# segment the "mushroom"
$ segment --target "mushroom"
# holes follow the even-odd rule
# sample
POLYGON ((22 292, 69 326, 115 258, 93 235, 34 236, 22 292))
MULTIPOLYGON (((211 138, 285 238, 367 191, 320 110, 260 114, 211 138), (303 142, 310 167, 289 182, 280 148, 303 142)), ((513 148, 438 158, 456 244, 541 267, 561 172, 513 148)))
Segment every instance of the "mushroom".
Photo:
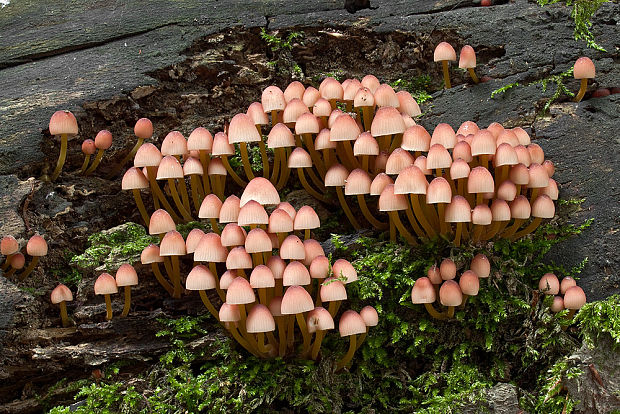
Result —
POLYGON ((416 280, 411 292, 411 299, 413 304, 424 304, 427 311, 433 318, 440 320, 445 319, 445 314, 437 311, 433 306, 433 304, 436 300, 436 292, 433 284, 428 277, 422 277, 416 280))
POLYGON ((14 254, 7 260, 10 264, 11 269, 7 272, 6 271, 5 276, 6 278, 10 278, 17 270, 21 270, 24 267, 25 263, 25 257, 22 253, 18 252, 14 254))
POLYGON ((314 307, 312 299, 308 292, 302 286, 290 286, 287 289, 282 299, 281 310, 282 315, 289 315, 289 329, 287 332, 291 338, 293 328, 294 318, 295 317, 302 333, 303 339, 303 350, 306 351, 310 343, 310 334, 309 334, 303 313, 311 311, 314 307))
POLYGON ((57 111, 52 116, 49 123, 49 131, 52 136, 59 135, 61 136, 61 147, 59 156, 56 167, 51 176, 49 181, 54 181, 59 175, 65 162, 67 151, 68 140, 74 138, 78 133, 78 127, 76 118, 70 111, 57 111))
POLYGON ((439 291, 440 303, 448 308, 446 315, 447 318, 453 318, 454 314, 455 307, 462 305, 463 301, 463 294, 460 287, 458 283, 453 280, 447 280, 443 282, 439 291))
POLYGON ((22 281, 29 275, 39 262, 39 258, 43 256, 47 255, 48 250, 48 246, 43 237, 37 234, 31 237, 28 242, 26 248, 28 256, 29 255, 34 257, 28 266, 19 276, 19 280, 22 281))
POLYGON ((104 295, 106 306, 106 320, 111 320, 113 315, 112 314, 112 307, 110 295, 118 293, 118 289, 114 277, 107 273, 102 273, 97 279, 94 286, 95 295, 104 295))
POLYGON ((178 299, 181 297, 180 267, 179 262, 179 257, 186 254, 186 247, 185 242, 181 234, 175 230, 167 232, 161 241, 160 246, 160 255, 163 257, 170 256, 172 265, 172 274, 171 274, 173 289, 173 298, 178 299))
POLYGON ((247 317, 246 310, 246 306, 255 302, 256 298, 253 290, 248 281, 242 277, 236 277, 231 283, 226 292, 226 303, 230 305, 238 305, 239 313, 240 314, 239 327, 242 335, 248 343, 250 347, 258 353, 258 346, 254 338, 250 335, 248 333, 246 329, 246 321, 247 317))
POLYGON ((583 98, 587 89, 587 85, 588 79, 593 79, 595 76, 595 66, 591 59, 587 57, 581 57, 577 59, 574 65, 573 72, 575 79, 579 79, 581 81, 579 90, 577 94, 574 99, 575 102, 580 102, 583 98))
MULTIPOLYGON (((300 182, 306 191, 315 198, 320 201, 327 202, 327 200, 321 192, 323 184, 320 180, 312 171, 312 161, 310 156, 302 147, 296 147, 288 157, 288 168, 291 169, 296 168, 300 182), (306 179, 304 169, 308 169, 308 174, 315 184, 319 189, 318 191, 310 185, 306 179)), ((326 177, 327 179, 327 172, 326 177)))
POLYGON ((357 348, 356 342, 357 335, 366 333, 366 325, 362 317, 356 312, 348 309, 341 317, 339 323, 339 330, 341 337, 349 336, 349 349, 343 358, 337 363, 336 368, 337 371, 342 369, 348 365, 352 358, 357 348))
POLYGON ((454 49, 451 45, 446 42, 442 42, 438 44, 434 51, 434 62, 441 62, 442 64, 443 73, 445 88, 447 89, 451 88, 449 73, 448 64, 449 61, 456 61, 456 53, 454 49))
POLYGON ((240 344, 247 350, 255 356, 259 356, 257 349, 253 348, 246 340, 245 338, 240 335, 237 329, 237 324, 240 320, 240 312, 238 306, 225 303, 223 303, 219 311, 219 321, 224 324, 229 331, 235 339, 240 344))
POLYGON ((552 273, 545 273, 539 282, 539 290, 547 295, 557 295, 560 290, 560 284, 557 277, 552 273))
POLYGON ((475 272, 471 270, 467 270, 460 276, 459 281, 459 286, 463 294, 463 301, 461 306, 463 309, 468 299, 468 297, 477 295, 479 291, 479 278, 475 272))
POLYGON ((190 181, 191 193, 195 211, 198 212, 204 197, 205 192, 200 177, 204 177, 204 170, 201 162, 196 157, 189 157, 184 161, 183 168, 184 176, 189 176, 190 181))
POLYGON ((12 256, 19 252, 19 245, 17 241, 14 237, 9 235, 10 236, 4 236, 0 242, 0 254, 5 255, 5 261, 1 268, 4 271, 9 267, 12 256))
POLYGON ((371 306, 366 306, 360 311, 360 315, 364 321, 366 326, 366 332, 362 334, 357 342, 357 348, 359 349, 363 343, 366 337, 368 332, 368 328, 378 325, 378 314, 375 308, 371 306))
POLYGON ((555 213, 555 207, 553 201, 546 195, 539 195, 533 203, 532 210, 532 215, 534 218, 528 226, 522 230, 516 233, 512 237, 513 241, 533 232, 540 224, 543 219, 550 219, 554 217, 555 213))
POLYGON ((370 193, 371 178, 367 171, 360 169, 355 169, 350 173, 345 181, 345 186, 344 191, 345 195, 354 195, 357 197, 358 203, 363 214, 367 221, 374 227, 378 229, 384 230, 388 228, 388 223, 382 222, 373 215, 368 207, 365 199, 365 195, 370 193))
POLYGON ((80 172, 82 174, 84 174, 88 166, 90 159, 91 155, 95 154, 97 147, 96 149, 95 141, 94 141, 90 139, 87 139, 83 141, 81 148, 85 156, 80 172))
POLYGON ((67 302, 73 301, 73 297, 72 293, 68 287, 63 284, 59 284, 51 293, 51 300, 52 304, 59 304, 60 308, 60 313, 62 322, 62 326, 66 328, 70 326, 70 322, 67 314, 66 303, 67 302))
POLYGON ((138 284, 138 276, 133 266, 129 264, 122 264, 117 270, 115 277, 116 285, 118 287, 124 287, 124 305, 121 317, 126 317, 129 313, 131 301, 131 286, 134 286, 138 284))
POLYGON ((268 289, 275 288, 275 279, 272 272, 270 268, 262 264, 255 267, 252 271, 250 275, 250 286, 258 290, 260 302, 261 304, 266 305, 268 304, 268 289))
POLYGON ((273 171, 270 180, 278 189, 282 188, 288 179, 290 171, 287 166, 288 162, 287 159, 290 148, 295 146, 295 140, 293 134, 290 129, 282 123, 277 123, 271 130, 268 135, 267 142, 267 146, 271 149, 273 149, 275 154, 273 171))
POLYGON ((210 224, 212 230, 216 233, 220 234, 219 226, 217 220, 219 217, 223 202, 214 194, 209 194, 204 198, 198 211, 198 217, 201 218, 209 219, 210 224))
POLYGON ((215 319, 219 321, 218 312, 214 307, 206 294, 206 290, 216 289, 216 277, 203 265, 198 265, 191 270, 186 279, 186 289, 190 291, 198 290, 202 301, 205 306, 215 319))
POLYGON ((160 270, 158 263, 164 263, 164 258, 159 254, 160 250, 158 245, 151 244, 144 249, 141 253, 141 263, 146 265, 150 264, 153 272, 157 280, 164 289, 172 296, 174 289, 172 285, 165 279, 160 270))
POLYGON ((333 164, 326 173, 325 180, 325 187, 335 187, 338 196, 339 202, 347 217, 352 226, 357 230, 361 229, 361 227, 356 219, 347 203, 344 195, 343 188, 346 184, 346 180, 349 175, 347 168, 340 164, 333 164))
POLYGON ((262 142, 262 138, 256 128, 252 119, 246 114, 241 113, 235 115, 231 120, 228 131, 228 135, 229 143, 232 144, 238 143, 240 151, 243 167, 248 180, 252 180, 254 177, 249 159, 247 144, 249 142, 262 142))
POLYGON ((564 305, 565 309, 569 309, 569 312, 567 316, 569 319, 573 317, 576 311, 580 309, 586 302, 586 297, 584 292, 581 287, 577 286, 573 286, 568 288, 564 294, 564 305))
POLYGON ((248 334, 257 334, 256 342, 258 351, 265 355, 275 356, 278 345, 272 332, 275 331, 276 323, 268 307, 262 304, 256 304, 251 309, 247 316, 246 327, 248 334), (264 342, 265 332, 266 333, 270 344, 270 346, 266 346, 264 342))
POLYGON ((94 172, 101 161, 102 158, 105 151, 111 147, 113 139, 112 134, 107 130, 100 130, 96 136, 94 141, 95 145, 98 150, 97 154, 91 165, 83 174, 88 175, 94 172))
POLYGON ((314 138, 320 131, 320 124, 318 118, 314 115, 308 112, 306 112, 298 117, 295 123, 295 134, 301 137, 310 155, 314 165, 322 179, 325 176, 326 168, 320 154, 316 149, 314 144, 315 138, 314 138))
POLYGON ((380 151, 387 152, 392 152, 401 145, 402 140, 402 136, 406 129, 404 121, 399 111, 395 107, 386 106, 378 109, 372 121, 370 132, 379 144, 380 151))
POLYGON ((147 118, 140 118, 136 123, 134 127, 134 133, 138 139, 136 143, 129 153, 122 160, 115 171, 115 173, 123 167, 129 160, 133 158, 146 139, 152 138, 153 132, 153 125, 151 121, 147 118))
POLYGON ((476 55, 474 49, 470 45, 466 45, 460 50, 459 63, 459 68, 466 69, 469 73, 475 84, 479 83, 479 79, 476 75, 474 70, 476 66, 476 55))
POLYGON ((394 194, 394 184, 387 184, 384 188, 380 195, 378 205, 379 211, 384 211, 388 213, 390 226, 390 239, 392 242, 396 241, 396 233, 395 229, 398 229, 399 234, 405 238, 409 243, 413 245, 417 244, 414 238, 408 230, 404 226, 401 220, 400 220, 398 211, 408 209, 408 203, 406 198, 403 194, 394 194))
POLYGON ((281 89, 273 85, 268 87, 263 90, 261 97, 261 104, 265 113, 271 113, 271 123, 272 127, 278 123, 282 113, 285 108, 286 104, 286 99, 284 94, 281 89))
POLYGON ((309 206, 302 206, 296 214, 294 221, 294 231, 304 231, 304 239, 309 240, 311 236, 310 231, 320 227, 320 220, 317 214, 313 208, 309 206))
MULTIPOLYGON (((231 144, 229 142, 228 136, 223 132, 217 132, 213 139, 213 145, 211 155, 214 157, 219 156, 222 163, 227 172, 240 187, 245 187, 248 183, 241 178, 231 166, 228 160, 228 156, 235 156, 235 147, 231 144)), ((203 184, 206 188, 208 185, 208 181, 203 174, 203 184)))
POLYGON ((145 225, 149 226, 150 219, 143 202, 141 195, 140 190, 149 188, 149 182, 140 169, 135 167, 132 167, 127 170, 123 176, 121 184, 122 190, 131 190, 137 206, 145 225))
POLYGON ((321 344, 327 330, 334 329, 334 322, 332 317, 327 310, 321 307, 316 307, 308 313, 306 323, 310 334, 316 333, 315 338, 310 351, 310 358, 314 360, 317 359, 321 344))
POLYGON ((465 197, 459 195, 455 195, 445 209, 445 219, 446 223, 456 223, 456 230, 453 242, 456 247, 460 246, 462 235, 465 229, 464 228, 468 223, 472 222, 472 213, 471 208, 465 197))
POLYGON ((189 202, 186 206, 185 198, 188 197, 185 185, 183 169, 178 159, 171 155, 166 155, 161 161, 157 170, 156 180, 167 180, 170 192, 175 204, 186 222, 192 221, 192 217, 189 211, 189 202), (183 202, 181 199, 177 190, 177 185, 174 180, 178 178, 179 187, 181 187, 181 197, 183 197, 183 202), (186 192, 182 192, 184 188, 186 192))

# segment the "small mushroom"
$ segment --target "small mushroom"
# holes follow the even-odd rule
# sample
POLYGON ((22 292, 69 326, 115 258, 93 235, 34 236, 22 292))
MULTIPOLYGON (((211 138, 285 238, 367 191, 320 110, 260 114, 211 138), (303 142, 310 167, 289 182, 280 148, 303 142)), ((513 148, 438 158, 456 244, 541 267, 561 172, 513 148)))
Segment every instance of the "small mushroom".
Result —
POLYGON ((435 48, 434 55, 434 62, 442 62, 443 73, 445 88, 447 89, 451 88, 448 65, 448 61, 456 61, 456 53, 454 49, 451 45, 446 42, 442 42, 435 48))
POLYGON ((595 76, 595 66, 591 59, 587 57, 579 57, 575 63, 573 73, 575 79, 579 79, 581 81, 580 88, 577 94, 574 99, 575 102, 580 102, 583 98, 586 92, 588 79, 593 79, 595 76))
POLYGON ((48 248, 47 244, 42 236, 38 235, 33 235, 29 240, 26 247, 27 252, 30 256, 34 257, 29 265, 19 277, 19 280, 22 281, 29 275, 39 262, 39 258, 43 256, 47 255, 48 248))
POLYGON ((475 73, 476 61, 476 55, 474 49, 470 45, 466 45, 460 50, 459 63, 459 68, 465 69, 466 68, 475 84, 479 83, 479 80, 475 73))
POLYGON ((129 313, 131 301, 131 286, 138 285, 138 277, 134 267, 129 264, 122 264, 118 269, 115 276, 115 279, 117 287, 124 287, 124 307, 122 312, 121 317, 126 317, 129 313))
POLYGON ((76 118, 70 111, 57 111, 52 116, 49 123, 49 129, 51 136, 60 135, 61 139, 61 147, 59 156, 56 167, 51 176, 49 181, 54 181, 59 176, 66 159, 68 140, 74 137, 78 134, 78 127, 76 118))
POLYGON ((62 322, 62 326, 66 328, 70 326, 70 322, 67 314, 66 303, 67 302, 73 301, 73 297, 72 293, 68 287, 63 284, 59 284, 51 293, 51 300, 52 304, 59 304, 60 308, 60 313, 62 322))
POLYGON ((348 309, 340 318, 339 329, 341 337, 349 336, 349 349, 343 358, 337 363, 336 370, 340 370, 349 364, 357 348, 357 335, 366 333, 366 325, 362 317, 356 312, 348 309))
POLYGON ((10 266, 11 258, 13 255, 19 252, 19 245, 16 239, 12 236, 4 236, 0 242, 0 253, 6 257, 5 261, 2 265, 1 269, 4 271, 10 266))
POLYGON ((93 173, 96 169, 101 161, 102 158, 105 151, 111 147, 113 138, 111 133, 107 130, 100 130, 96 136, 94 141, 95 145, 98 150, 97 154, 92 164, 84 173, 86 175, 93 173))
POLYGON ((89 164, 91 155, 95 154, 95 153, 97 149, 94 141, 90 139, 87 139, 83 141, 81 148, 85 156, 83 164, 80 171, 81 174, 84 174, 89 164))
POLYGON ((94 286, 95 295, 104 295, 105 299, 106 307, 106 320, 112 320, 112 307, 110 295, 118 293, 118 289, 114 277, 107 273, 102 273, 97 279, 94 286))

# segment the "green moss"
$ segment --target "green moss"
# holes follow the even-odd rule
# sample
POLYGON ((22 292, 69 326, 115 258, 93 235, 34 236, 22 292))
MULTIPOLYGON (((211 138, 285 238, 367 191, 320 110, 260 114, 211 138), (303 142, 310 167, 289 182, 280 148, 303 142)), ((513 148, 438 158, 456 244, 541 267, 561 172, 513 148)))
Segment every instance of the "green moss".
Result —
POLYGON ((420 104, 431 100, 430 89, 431 80, 430 75, 425 74, 412 79, 398 79, 389 83, 395 90, 402 90, 409 91, 418 104, 420 104))
POLYGON ((611 337, 613 343, 615 348, 620 348, 620 295, 613 295, 602 301, 591 302, 584 305, 575 317, 575 321, 579 326, 581 336, 587 344, 592 345, 603 335, 611 337))
POLYGON ((138 260, 142 250, 150 244, 158 243, 158 238, 147 234, 144 227, 135 223, 129 222, 117 227, 91 235, 88 239, 89 246, 82 254, 74 256, 69 263, 81 269, 91 270, 100 267, 109 271, 115 270, 120 263, 133 263, 138 260))

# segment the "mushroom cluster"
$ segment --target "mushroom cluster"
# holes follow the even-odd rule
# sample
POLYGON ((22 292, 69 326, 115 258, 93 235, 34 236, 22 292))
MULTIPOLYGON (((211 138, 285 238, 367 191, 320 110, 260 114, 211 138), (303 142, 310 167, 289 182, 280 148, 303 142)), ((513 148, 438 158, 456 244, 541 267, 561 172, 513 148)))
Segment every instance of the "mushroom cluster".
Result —
POLYGON ((566 318, 572 319, 576 311, 586 304, 586 297, 585 293, 581 287, 577 286, 576 280, 568 276, 563 278, 560 282, 556 275, 552 273, 545 273, 539 281, 539 290, 546 295, 554 296, 552 304, 550 308, 552 312, 556 313, 566 309, 570 310, 566 318))
MULTIPOLYGON (((205 197, 199 209, 199 217, 210 221, 213 231, 206 233, 199 229, 193 229, 185 239, 178 231, 170 214, 161 208, 150 217, 149 233, 161 237, 159 245, 150 245, 143 250, 141 260, 144 265, 150 264, 156 278, 165 290, 175 298, 180 298, 185 291, 198 291, 202 301, 207 309, 243 347, 256 356, 265 357, 284 356, 299 351, 299 355, 316 360, 326 331, 334 328, 334 320, 342 302, 347 299, 346 284, 357 281, 357 272, 347 260, 339 259, 332 264, 317 241, 311 238, 311 231, 320 226, 320 220, 313 208, 304 206, 297 210, 289 203, 281 202, 276 188, 264 177, 256 177, 248 183, 240 198, 232 194, 222 202, 214 193, 205 197), (183 269, 189 269, 183 282, 183 269), (187 256, 193 257, 191 268, 187 256)), ((340 369, 347 365, 367 333, 367 327, 377 325, 378 317, 373 308, 367 307, 360 313, 350 310, 342 314, 339 327, 341 336, 350 336, 350 349, 339 364, 340 369)), ((120 284, 104 274, 101 289, 107 300, 120 284), (104 280, 109 280, 109 285, 103 286, 104 280)), ((108 318, 112 310, 108 305, 108 318)))
POLYGON ((442 260, 439 266, 433 265, 428 269, 427 276, 417 279, 412 289, 411 298, 413 304, 424 304, 427 311, 433 318, 441 320, 453 318, 456 307, 465 308, 468 297, 477 295, 479 291, 479 278, 489 278, 490 272, 490 262, 484 254, 478 254, 472 260, 468 269, 461 272, 457 281, 457 267, 454 261, 448 258, 442 260), (435 301, 443 310, 438 312, 434 305, 435 301))
MULTIPOLYGON (((0 242, 0 253, 6 257, 1 267, 2 270, 6 272, 4 276, 8 278, 12 277, 18 271, 24 268, 26 263, 26 257, 21 251, 18 241, 12 236, 4 236, 0 242)), ((36 234, 28 240, 26 247, 26 253, 33 258, 27 267, 16 277, 20 281, 25 280, 39 263, 40 257, 46 256, 48 251, 48 246, 45 240, 42 236, 36 234)))

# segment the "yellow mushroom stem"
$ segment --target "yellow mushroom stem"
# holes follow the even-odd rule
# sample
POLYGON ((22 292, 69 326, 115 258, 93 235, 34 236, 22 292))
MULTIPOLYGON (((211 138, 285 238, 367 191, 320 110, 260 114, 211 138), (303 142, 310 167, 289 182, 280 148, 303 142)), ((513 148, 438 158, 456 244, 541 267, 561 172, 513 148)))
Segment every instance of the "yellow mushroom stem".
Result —
POLYGON ((391 144, 389 148, 389 153, 392 153, 395 149, 400 147, 402 143, 402 139, 403 135, 402 133, 398 133, 393 135, 391 144))
POLYGON ((264 355, 269 355, 273 348, 269 345, 265 345, 265 343, 264 339, 265 335, 262 331, 257 334, 256 344, 257 342, 257 348, 260 353, 264 355))
POLYGON ((438 312, 434 307, 432 303, 424 303, 425 308, 430 315, 434 318, 440 320, 442 320, 446 319, 446 315, 443 313, 438 312))
POLYGON ((448 233, 448 227, 445 221, 445 204, 443 203, 437 203, 437 210, 439 221, 440 234, 445 235, 448 233))
POLYGON ((474 82, 474 83, 478 84, 479 82, 479 80, 475 72, 474 68, 467 68, 468 72, 470 76, 474 82))
POLYGON ((251 254, 253 261, 253 266, 256 267, 264 263, 263 262, 262 252, 260 253, 253 253, 251 254))
POLYGON ((454 317, 455 307, 453 306, 448 306, 447 312, 446 314, 446 318, 449 319, 453 318, 454 317))
POLYGON ((349 363, 352 359, 357 347, 356 346, 356 335, 350 335, 350 340, 348 352, 345 355, 337 364, 336 368, 336 372, 342 369, 349 364, 349 363))
MULTIPOLYGON (((499 180, 496 179, 496 189, 505 181, 507 180, 509 175, 510 167, 509 165, 504 165, 499 167, 498 166, 499 172, 499 180)), ((497 168, 496 171, 496 177, 498 176, 497 172, 497 168)))
POLYGON ((333 301, 329 303, 328 310, 333 319, 334 318, 335 318, 341 304, 341 301, 339 300, 335 301, 333 301))
POLYGON ((184 220, 188 222, 193 220, 192 219, 191 215, 187 210, 180 198, 178 192, 176 188, 175 180, 172 178, 168 178, 168 182, 171 194, 175 204, 180 212, 184 219, 184 220))
POLYGON ((411 206, 408 206, 406 212, 409 222, 414 230, 414 231, 419 239, 423 239, 426 235, 424 231, 419 225, 416 219, 412 209, 411 206))
POLYGON ((11 254, 6 256, 5 261, 0 268, 1 270, 6 271, 6 269, 8 269, 10 265, 10 261, 13 255, 11 254))
POLYGON ((336 142, 336 150, 335 148, 336 154, 338 159, 340 159, 340 163, 345 166, 348 170, 353 170, 354 168, 354 161, 350 159, 348 154, 345 150, 343 142, 336 142))
POLYGON ((540 189, 541 188, 531 188, 530 202, 532 205, 538 196, 540 189))
POLYGON ((328 169, 332 166, 332 153, 333 149, 327 148, 326 148, 322 150, 324 164, 327 170, 328 169))
MULTIPOLYGON (((228 160, 228 156, 224 155, 223 154, 220 158, 225 168, 228 173, 239 186, 243 188, 247 185, 247 182, 240 177, 231 166, 228 160)), ((204 175, 203 177, 203 185, 205 180, 204 175)), ((207 187, 205 187, 205 191, 208 192, 207 187)), ((205 169, 206 173, 207 169, 205 169)), ((208 184, 204 185, 208 186, 208 184)))
POLYGON ((574 102, 580 102, 583 98, 587 89, 588 78, 583 78, 585 79, 581 79, 580 86, 580 88, 577 94, 574 99, 574 102))
POLYGON ((199 294, 202 301, 205 306, 212 315, 216 320, 219 320, 219 313, 212 304, 209 299, 207 295, 205 290, 199 290, 199 294))
POLYGON ((105 294, 104 296, 106 305, 106 320, 111 320, 113 316, 112 311, 112 309, 111 298, 109 294, 105 294))
POLYGON ((310 343, 311 337, 308 331, 303 313, 297 313, 296 316, 297 322, 300 328, 303 338, 302 351, 302 355, 307 353, 310 347, 310 343))
POLYGON ((317 289, 315 303, 315 307, 317 307, 321 306, 322 302, 320 294, 321 287, 324 280, 323 278, 319 278, 318 280, 317 278, 317 289))
POLYGON ((384 230, 388 228, 388 223, 382 222, 376 218, 374 216, 370 211, 365 200, 365 196, 362 194, 357 194, 358 203, 363 214, 367 221, 375 228, 384 230))
POLYGON ((243 338, 247 341, 248 344, 256 353, 261 354, 258 350, 258 346, 252 335, 247 332, 246 327, 246 322, 247 316, 245 308, 245 304, 239 304, 238 306, 240 313, 239 329, 243 338))
POLYGON ((539 217, 535 217, 529 224, 529 225, 520 231, 516 232, 511 238, 512 240, 516 240, 522 237, 531 233, 537 229, 540 224, 542 220, 543 219, 539 217))
POLYGON ((126 317, 128 314, 130 309, 131 301, 131 286, 124 286, 124 305, 123 310, 121 314, 121 317, 126 317))
POLYGON ((223 201, 224 201, 224 197, 223 192, 220 187, 219 185, 220 183, 217 175, 210 175, 209 177, 211 184, 212 189, 214 194, 223 201))
POLYGON ((139 138, 138 136, 138 141, 137 139, 136 143, 129 153, 127 154, 114 170, 113 175, 116 175, 125 164, 134 157, 138 150, 142 145, 144 142, 144 138, 139 138))
POLYGON ((309 185, 308 181, 306 179, 303 168, 297 168, 297 172, 301 183, 305 190, 312 196, 318 200, 323 202, 327 202, 327 201, 323 195, 313 188, 313 187, 309 185))
POLYGON ((146 226, 148 226, 150 222, 150 218, 148 213, 147 212, 142 199, 141 194, 139 189, 132 189, 132 191, 137 207, 146 226))
POLYGON ((418 220, 430 239, 436 235, 436 232, 428 221, 421 207, 418 194, 410 194, 411 205, 415 214, 417 220, 418 220))
POLYGON ((284 186, 288 180, 290 175, 290 168, 288 168, 288 159, 291 153, 291 148, 285 148, 285 153, 283 158, 281 158, 281 172, 280 177, 276 186, 276 189, 281 190, 284 186))
POLYGON ((351 170, 357 168, 361 166, 358 160, 354 155, 350 139, 342 142, 346 156, 347 157, 348 157, 353 167, 351 170))
POLYGON ((356 350, 360 348, 365 340, 367 336, 369 328, 366 325, 366 332, 362 333, 357 341, 356 348, 356 350))
POLYGON ((59 304, 60 308, 60 312, 62 324, 63 327, 66 328, 70 326, 70 322, 68 317, 66 303, 65 301, 61 301, 59 304))
POLYGON ((246 142, 240 142, 239 145, 242 162, 245 173, 248 180, 251 180, 255 178, 251 166, 249 159, 248 151, 246 142))
POLYGON ((263 170, 263 177, 269 180, 270 174, 270 170, 269 159, 267 155, 266 147, 262 137, 263 137, 260 125, 255 125, 261 138, 259 142, 259 151, 260 151, 263 170))
POLYGON ((272 110, 271 113, 271 121, 272 127, 274 126, 278 123, 279 119, 279 115, 277 110, 272 110))
POLYGON ((466 179, 464 178, 460 178, 462 179, 457 179, 457 193, 462 196, 465 196, 465 185, 466 179))
POLYGON ((304 240, 307 240, 311 238, 311 230, 309 229, 304 229, 304 240))
POLYGON ((311 349, 310 356, 312 360, 316 360, 318 356, 323 339, 327 331, 323 330, 318 330, 316 333, 315 339, 311 349))
POLYGON ((322 159, 319 153, 315 148, 313 140, 312 134, 302 134, 303 142, 307 149, 307 150, 311 157, 313 163, 322 179, 325 177, 326 169, 322 159))
POLYGON ((222 289, 220 287, 220 283, 218 275, 217 270, 216 264, 213 262, 209 262, 208 266, 216 281, 216 290, 222 302, 225 302, 225 298, 226 296, 222 289))
POLYGON ((38 256, 34 256, 32 260, 28 266, 18 277, 19 282, 26 280, 25 279, 32 271, 37 265, 39 261, 39 257, 38 256))
POLYGON ((483 234, 482 239, 484 240, 488 240, 492 238, 497 234, 501 224, 501 222, 497 221, 493 221, 489 229, 486 233, 483 234))
POLYGON ((338 186, 337 185, 336 190, 339 201, 345 213, 351 224, 355 230, 359 230, 361 227, 351 211, 346 201, 342 187, 338 186))
POLYGON ((283 148, 275 148, 274 151, 274 158, 273 167, 270 179, 271 183, 275 186, 279 177, 280 174, 282 174, 281 169, 281 162, 282 152, 284 151, 283 148))
POLYGON ((174 221, 178 223, 182 220, 176 213, 166 198, 158 184, 156 180, 157 170, 158 167, 154 166, 148 166, 147 169, 147 173, 150 185, 154 200, 159 199, 159 200, 166 211, 170 214, 174 221))
POLYGON ((459 247, 461 242, 462 233, 463 227, 463 223, 461 222, 457 222, 456 224, 456 228, 455 237, 453 242, 456 247, 459 247))
POLYGON ((489 155, 485 154, 481 154, 479 157, 480 163, 480 165, 486 169, 488 169, 488 165, 489 155))
POLYGON ((480 241, 482 234, 484 233, 485 227, 484 225, 480 225, 474 224, 473 227, 472 241, 476 242, 480 241))
POLYGON ((157 280, 164 289, 172 296, 173 294, 173 288, 171 284, 165 279, 161 272, 159 268, 158 263, 151 263, 151 267, 154 274, 157 280))
POLYGON ((94 172, 98 166, 102 159, 105 151, 104 149, 98 149, 97 153, 91 165, 84 173, 84 175, 88 175, 94 172))
POLYGON ((459 307, 460 310, 463 310, 465 307, 469 297, 469 295, 465 294, 463 294, 463 300, 460 306, 459 307))
POLYGON ((181 297, 180 269, 179 260, 179 256, 175 255, 171 256, 173 285, 174 289, 173 294, 173 298, 178 299, 181 297))
POLYGON ((186 210, 186 211, 191 213, 191 210, 189 200, 189 196, 186 185, 185 179, 186 178, 182 177, 178 179, 179 186, 179 190, 182 200, 184 206, 186 210))
POLYGON ((484 193, 476 193, 476 205, 480 205, 484 203, 484 193))
POLYGON ((80 174, 84 174, 88 166, 90 159, 91 154, 85 154, 85 156, 84 161, 80 170, 80 174))
POLYGON ((365 131, 369 131, 371 130, 371 126, 374 115, 374 107, 370 106, 362 106, 363 121, 364 125, 364 129, 365 131))
POLYGON ((525 220, 523 219, 515 219, 513 224, 506 229, 501 235, 501 237, 509 239, 510 238, 514 235, 525 220))
POLYGON ((228 328, 229 331, 237 342, 249 352, 253 354, 254 356, 258 357, 260 356, 240 334, 237 328, 234 324, 235 323, 230 323, 230 325, 228 328))
POLYGON ((275 318, 278 329, 279 346, 279 350, 278 354, 280 357, 284 357, 286 353, 287 338, 286 327, 286 321, 284 316, 276 316, 275 318))
POLYGON ((50 178, 50 181, 55 181, 58 177, 62 169, 66 159, 68 140, 68 134, 61 134, 61 147, 59 157, 57 161, 57 164, 50 178))
POLYGON ((193 174, 194 175, 190 175, 190 184, 192 196, 193 203, 195 211, 199 212, 203 197, 201 196, 202 190, 202 186, 199 179, 197 175, 193 174))
POLYGON ((391 215, 390 217, 388 214, 389 224, 389 228, 390 240, 391 242, 395 242, 396 240, 396 230, 394 222, 391 215))
POLYGON ((291 349, 294 344, 294 332, 295 316, 293 315, 287 315, 287 347, 291 349))
POLYGON ((442 63, 443 75, 445 87, 445 89, 450 89, 451 87, 450 79, 449 74, 449 68, 448 61, 443 59, 442 63))

